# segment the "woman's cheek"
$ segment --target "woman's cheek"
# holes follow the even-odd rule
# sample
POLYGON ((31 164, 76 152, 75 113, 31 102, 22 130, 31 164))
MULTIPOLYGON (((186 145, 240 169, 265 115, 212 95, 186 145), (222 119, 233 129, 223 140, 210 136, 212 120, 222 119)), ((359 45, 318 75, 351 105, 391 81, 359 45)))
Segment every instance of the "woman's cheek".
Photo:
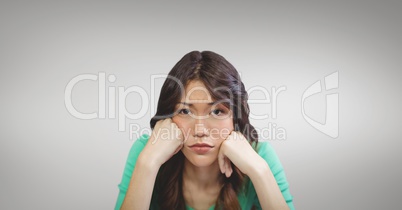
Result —
POLYGON ((224 140, 228 139, 227 138, 233 130, 233 128, 226 128, 222 130, 221 135, 224 140))
POLYGON ((219 138, 223 140, 225 140, 230 134, 234 129, 233 124, 231 119, 226 119, 228 120, 223 120, 218 124, 214 125, 217 127, 219 127, 219 138))
POLYGON ((183 129, 183 125, 184 125, 182 118, 181 120, 180 117, 176 116, 172 118, 172 121, 181 129, 183 129))
POLYGON ((172 120, 178 127, 181 130, 185 140, 187 140, 187 138, 188 138, 191 131, 189 127, 188 128, 189 124, 185 119, 181 119, 180 117, 173 117, 172 120))

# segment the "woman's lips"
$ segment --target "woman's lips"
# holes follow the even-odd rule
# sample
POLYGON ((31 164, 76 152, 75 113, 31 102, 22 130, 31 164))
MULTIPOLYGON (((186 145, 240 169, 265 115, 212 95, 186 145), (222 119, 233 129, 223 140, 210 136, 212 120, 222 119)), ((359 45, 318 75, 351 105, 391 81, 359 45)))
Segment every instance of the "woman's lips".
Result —
POLYGON ((196 143, 198 144, 195 144, 188 147, 193 151, 198 154, 205 154, 210 151, 213 147, 213 146, 203 143, 203 144, 196 143))

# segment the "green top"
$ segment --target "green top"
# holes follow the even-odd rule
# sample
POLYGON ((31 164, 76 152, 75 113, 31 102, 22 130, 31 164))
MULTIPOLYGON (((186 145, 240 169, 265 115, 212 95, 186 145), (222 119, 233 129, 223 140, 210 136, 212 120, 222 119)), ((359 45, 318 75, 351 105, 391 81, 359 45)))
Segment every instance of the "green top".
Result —
MULTIPOLYGON (((294 210, 293 201, 293 197, 290 193, 289 188, 283 168, 274 150, 271 145, 267 142, 259 142, 256 150, 259 155, 267 162, 276 180, 284 198, 288 205, 291 210, 294 210)), ((145 146, 149 138, 149 135, 144 135, 137 139, 133 144, 129 153, 122 178, 121 182, 118 186, 120 191, 117 200, 115 207, 115 210, 119 210, 122 204, 131 179, 132 173, 134 169, 138 156, 145 146)), ((258 209, 262 209, 261 208, 256 192, 251 181, 248 181, 244 191, 241 191, 238 196, 238 199, 242 209, 245 210, 249 210, 254 204, 258 209)), ((190 206, 186 206, 188 210, 194 210, 190 206)), ((213 205, 208 209, 213 210, 215 206, 213 205)))

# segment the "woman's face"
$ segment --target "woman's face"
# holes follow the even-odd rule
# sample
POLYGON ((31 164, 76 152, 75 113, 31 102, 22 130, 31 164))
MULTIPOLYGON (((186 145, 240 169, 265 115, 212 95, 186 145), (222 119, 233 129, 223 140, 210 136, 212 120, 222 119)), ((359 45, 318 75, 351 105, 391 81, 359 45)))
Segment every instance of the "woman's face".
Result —
POLYGON ((185 90, 185 94, 181 100, 176 106, 176 114, 172 119, 182 131, 185 141, 182 151, 186 158, 194 165, 200 167, 211 165, 217 158, 221 143, 223 142, 233 129, 232 113, 229 108, 226 107, 222 101, 214 101, 204 84, 200 80, 195 80, 188 83, 185 90))

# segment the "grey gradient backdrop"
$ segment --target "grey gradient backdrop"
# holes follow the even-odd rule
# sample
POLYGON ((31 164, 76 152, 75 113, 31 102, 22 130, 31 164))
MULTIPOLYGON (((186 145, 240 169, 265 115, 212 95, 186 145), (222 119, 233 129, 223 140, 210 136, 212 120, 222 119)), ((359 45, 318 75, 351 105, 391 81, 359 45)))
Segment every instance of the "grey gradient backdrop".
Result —
MULTIPOLYGON (((122 2, 78 1, 4 1, 0 2, 0 108, 0 209, 113 209, 117 196, 119 183, 128 152, 133 142, 127 132, 118 132, 117 119, 80 120, 69 114, 64 105, 64 89, 70 80, 79 74, 103 72, 116 75, 117 81, 106 86, 123 87, 140 86, 150 94, 150 74, 166 74, 183 55, 192 50, 212 50, 225 56, 240 71, 247 89, 257 85, 267 88, 284 86, 288 89, 278 96, 277 119, 252 120, 256 127, 262 128, 271 122, 286 130, 287 138, 283 141, 270 141, 276 150, 284 166, 297 209, 399 209, 401 190, 401 147, 400 126, 401 110, 402 6, 401 1, 361 1, 247 2, 192 2, 184 1, 168 3, 161 2, 137 3, 133 1, 122 2), (303 119, 300 106, 302 93, 310 85, 335 71, 339 71, 339 113, 339 138, 333 139, 316 130, 303 119)), ((73 92, 73 103, 81 112, 97 111, 97 82, 86 81, 76 85, 73 92)), ((306 110, 309 116, 317 120, 325 121, 325 94, 318 94, 306 101, 306 110)), ((142 104, 138 93, 127 96, 127 110, 137 112, 142 104)), ((253 113, 270 113, 271 104, 260 104, 251 106, 253 113)), ((149 113, 140 119, 126 121, 147 128, 150 117, 149 113)), ((160 88, 161 80, 155 85, 160 88)))

